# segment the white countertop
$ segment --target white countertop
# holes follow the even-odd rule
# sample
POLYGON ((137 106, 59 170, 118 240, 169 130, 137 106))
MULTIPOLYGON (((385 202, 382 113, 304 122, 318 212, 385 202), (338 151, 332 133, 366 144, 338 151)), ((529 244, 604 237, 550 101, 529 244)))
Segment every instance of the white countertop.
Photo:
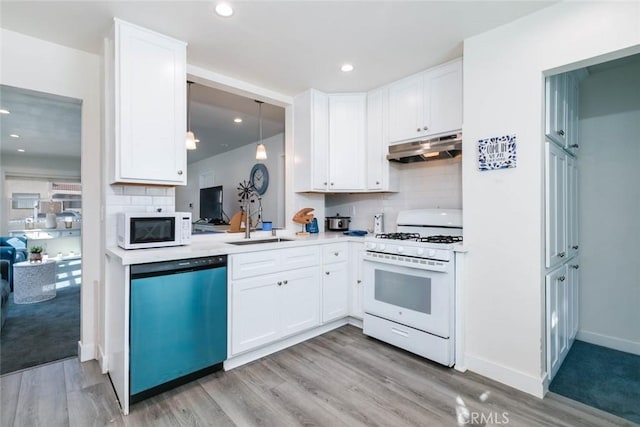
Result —
MULTIPOLYGON (((119 247, 109 247, 106 251, 107 255, 119 259, 122 264, 126 265, 194 258, 227 254, 227 255, 251 252, 289 248, 314 244, 325 244, 335 242, 364 242, 364 237, 348 236, 341 233, 332 232, 313 234, 306 236, 296 236, 294 231, 279 230, 276 237, 292 240, 290 241, 257 244, 235 245, 227 243, 233 241, 245 241, 244 233, 228 233, 193 235, 191 245, 161 248, 126 250, 119 247)), ((251 240, 257 240, 273 238, 270 231, 257 231, 251 233, 251 240)))

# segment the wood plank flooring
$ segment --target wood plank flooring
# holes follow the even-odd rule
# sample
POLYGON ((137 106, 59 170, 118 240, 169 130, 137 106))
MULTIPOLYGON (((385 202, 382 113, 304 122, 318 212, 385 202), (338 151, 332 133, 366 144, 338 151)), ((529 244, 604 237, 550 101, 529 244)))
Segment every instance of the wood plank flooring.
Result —
POLYGON ((551 393, 544 400, 540 400, 475 374, 457 372, 362 335, 360 330, 351 325, 339 329, 228 372, 219 372, 134 405, 129 416, 122 416, 108 377, 101 374, 96 361, 80 363, 74 358, 3 376, 0 380, 1 426, 194 426, 432 426, 483 425, 542 426, 633 426, 630 422, 551 393))

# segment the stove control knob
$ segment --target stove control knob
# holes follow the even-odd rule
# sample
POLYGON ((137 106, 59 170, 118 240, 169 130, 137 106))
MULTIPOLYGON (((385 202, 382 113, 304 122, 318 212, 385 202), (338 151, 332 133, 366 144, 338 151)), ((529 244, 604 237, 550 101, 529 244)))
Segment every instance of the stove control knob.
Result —
POLYGON ((374 243, 368 243, 367 246, 368 249, 371 250, 375 249, 376 248, 376 244, 374 243))
POLYGON ((418 248, 416 252, 418 256, 419 255, 423 255, 424 253, 424 249, 422 248, 418 248))
POLYGON ((380 250, 384 250, 385 248, 385 244, 380 244, 379 247, 380 250))
POLYGON ((429 249, 428 254, 428 256, 435 256, 436 252, 436 250, 434 249, 429 249))
POLYGON ((400 245, 397 249, 398 254, 399 253, 402 253, 404 250, 405 249, 401 246, 400 245))

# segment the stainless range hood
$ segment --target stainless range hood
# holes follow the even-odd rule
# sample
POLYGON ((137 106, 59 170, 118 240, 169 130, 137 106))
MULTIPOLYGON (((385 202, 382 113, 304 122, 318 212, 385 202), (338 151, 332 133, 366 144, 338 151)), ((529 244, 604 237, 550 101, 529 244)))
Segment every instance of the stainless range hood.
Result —
POLYGON ((389 153, 386 158, 390 161, 394 161, 404 163, 452 158, 461 155, 462 151, 462 133, 455 133, 457 134, 448 135, 427 140, 403 143, 389 146, 389 153))

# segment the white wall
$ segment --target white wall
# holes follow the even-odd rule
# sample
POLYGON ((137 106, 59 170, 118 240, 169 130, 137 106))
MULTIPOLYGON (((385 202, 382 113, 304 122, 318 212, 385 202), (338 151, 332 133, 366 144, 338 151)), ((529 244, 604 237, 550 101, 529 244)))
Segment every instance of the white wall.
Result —
POLYGON ((14 32, 2 29, 0 33, 0 50, 1 54, 0 79, 2 84, 70 97, 82 100, 81 173, 83 192, 83 256, 81 306, 81 360, 95 358, 95 345, 99 338, 99 329, 101 265, 102 246, 100 228, 100 196, 102 160, 100 155, 101 129, 101 58, 95 55, 61 46, 14 32))
POLYGON ((578 339, 640 355, 640 270, 638 244, 640 237, 640 187, 640 169, 637 165, 640 161, 640 54, 636 62, 622 67, 599 72, 588 77, 580 86, 579 124, 580 146, 578 161, 579 172, 580 252, 580 327, 578 339))
POLYGON ((545 70, 566 71, 640 50, 640 4, 636 2, 562 2, 483 34, 465 40, 464 47, 464 154, 462 163, 465 243, 469 249, 466 259, 465 286, 467 290, 465 304, 465 364, 469 369, 539 397, 545 393, 543 252, 544 248, 543 235, 543 83, 545 70), (517 134, 517 168, 482 172, 478 170, 476 152, 478 139, 507 134, 517 134), (610 53, 624 48, 626 52, 610 53))
MULTIPOLYGON (((241 208, 238 202, 238 184, 242 181, 249 181, 249 176, 251 169, 256 162, 255 157, 256 144, 253 143, 188 165, 187 186, 176 188, 175 208, 179 211, 192 211, 193 220, 199 219, 200 205, 199 201, 200 175, 213 173, 213 182, 206 186, 223 185, 223 200, 224 212, 230 217, 241 208), (194 204, 191 209, 189 204, 194 204)), ((262 197, 263 216, 264 220, 273 222, 274 227, 284 227, 284 188, 285 184, 284 167, 284 134, 279 134, 264 140, 267 152, 268 159, 263 161, 269 173, 269 185, 266 192, 262 197)), ((252 211, 257 208, 252 206, 252 211)))
POLYGON ((462 188, 461 159, 454 159, 411 163, 407 164, 391 164, 397 171, 397 193, 345 194, 327 195, 325 199, 325 216, 351 216, 350 230, 373 230, 373 216, 381 211, 384 215, 384 231, 389 232, 395 231, 395 225, 399 210, 423 208, 462 208, 462 188))

